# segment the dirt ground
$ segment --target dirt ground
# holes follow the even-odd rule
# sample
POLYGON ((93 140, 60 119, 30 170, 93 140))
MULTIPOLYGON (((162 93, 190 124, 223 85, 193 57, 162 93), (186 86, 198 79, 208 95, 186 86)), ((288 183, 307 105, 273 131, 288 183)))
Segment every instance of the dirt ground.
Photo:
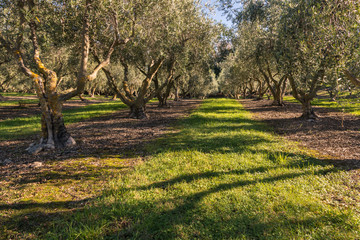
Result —
POLYGON ((143 151, 143 145, 148 142, 165 134, 170 132, 169 126, 186 115, 200 104, 201 100, 185 100, 177 102, 171 102, 171 108, 158 108, 156 104, 149 104, 147 108, 149 119, 141 120, 128 118, 128 110, 123 110, 113 114, 87 120, 67 126, 68 130, 77 142, 76 146, 66 150, 61 149, 50 152, 42 152, 35 156, 29 155, 25 150, 31 143, 39 140, 37 136, 33 136, 25 140, 20 140, 0 141, 0 171, 2 176, 10 175, 21 175, 28 171, 31 172, 31 164, 34 162, 45 162, 52 159, 59 161, 78 157, 79 156, 100 156, 104 154, 118 154, 141 155, 143 151), (11 164, 4 164, 4 160, 10 160, 11 164))
POLYGON ((268 100, 257 100, 247 99, 239 101, 244 105, 244 107, 255 114, 255 118, 264 122, 273 127, 274 131, 290 140, 295 141, 306 147, 317 151, 325 157, 332 158, 342 164, 360 167, 360 117, 336 111, 333 109, 328 108, 314 107, 315 112, 319 118, 313 122, 305 121, 299 118, 301 114, 301 104, 288 103, 283 107, 275 106, 271 106, 272 101, 268 100))
MULTIPOLYGON (((150 118, 146 120, 127 119, 128 109, 113 114, 91 119, 68 126, 69 131, 78 143, 74 148, 49 152, 43 152, 35 156, 30 155, 24 150, 33 142, 38 141, 38 136, 33 136, 24 140, 0 141, 0 175, 21 174, 27 171, 31 172, 31 163, 36 162, 44 162, 51 159, 58 161, 74 158, 78 156, 100 156, 104 154, 117 154, 142 155, 144 144, 169 132, 169 126, 178 119, 183 117, 200 104, 201 100, 185 100, 178 102, 172 102, 172 108, 159 108, 154 104, 149 104, 148 111, 150 118), (10 160, 10 164, 4 164, 4 160, 10 160)), ((299 119, 301 108, 300 104, 288 103, 283 107, 271 106, 271 101, 267 100, 256 101, 252 100, 241 100, 240 102, 249 110, 255 114, 255 118, 264 122, 273 127, 274 131, 290 140, 299 142, 305 147, 316 150, 322 155, 347 165, 360 167, 360 117, 335 111, 331 109, 314 107, 319 119, 314 122, 309 122, 299 119)), ((75 107, 90 103, 76 101, 68 103, 67 107, 75 107)), ((36 114, 35 109, 28 108, 29 114, 36 114)))

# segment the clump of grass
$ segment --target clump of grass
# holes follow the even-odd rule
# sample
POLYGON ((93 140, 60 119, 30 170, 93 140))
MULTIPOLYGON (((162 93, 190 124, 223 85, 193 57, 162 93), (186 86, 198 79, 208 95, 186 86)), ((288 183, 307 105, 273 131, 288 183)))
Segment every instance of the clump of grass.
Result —
POLYGON ((288 159, 288 155, 285 153, 278 152, 276 153, 270 153, 269 155, 269 159, 275 163, 278 164, 282 164, 286 163, 288 159))
POLYGON ((54 223, 54 228, 46 234, 44 238, 55 239, 63 238, 68 239, 360 239, 360 204, 359 183, 354 183, 351 174, 304 154, 294 145, 275 135, 263 124, 252 120, 250 115, 236 101, 221 99, 219 100, 206 100, 204 104, 188 118, 180 122, 181 131, 148 147, 150 156, 127 175, 112 181, 102 196, 91 204, 65 221, 62 219, 54 223))
MULTIPOLYGON (((16 139, 28 136, 29 135, 38 133, 40 130, 40 122, 41 116, 37 114, 36 116, 17 118, 1 121, 0 122, 0 140, 5 140, 16 139)), ((114 101, 110 102, 102 103, 98 104, 94 104, 78 108, 68 109, 63 112, 65 123, 75 123, 87 119, 103 115, 112 113, 120 109, 126 108, 126 105, 118 101, 114 101)))

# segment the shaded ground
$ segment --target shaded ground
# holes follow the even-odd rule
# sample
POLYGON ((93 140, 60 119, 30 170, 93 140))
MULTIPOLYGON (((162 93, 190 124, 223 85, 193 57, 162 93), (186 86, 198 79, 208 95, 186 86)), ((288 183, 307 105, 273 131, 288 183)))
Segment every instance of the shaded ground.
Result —
POLYGON ((287 103, 285 107, 271 106, 271 100, 264 100, 256 101, 249 99, 240 101, 245 108, 256 114, 255 118, 263 121, 270 125, 274 128, 275 132, 284 136, 290 140, 299 142, 306 147, 317 151, 323 155, 329 155, 343 161, 345 164, 359 164, 360 160, 360 117, 336 111, 334 109, 326 108, 314 107, 315 113, 319 116, 318 120, 314 122, 310 122, 299 119, 301 112, 301 104, 287 103))
MULTIPOLYGON (((1 106, 0 104, 0 121, 2 120, 15 118, 22 117, 29 117, 34 115, 41 114, 40 107, 36 104, 26 104, 25 107, 21 107, 16 101, 29 100, 35 100, 38 98, 31 96, 12 96, 10 97, 6 97, 7 102, 8 101, 15 101, 13 106, 1 106)), ((80 107, 85 106, 92 104, 101 103, 106 101, 99 99, 90 99, 90 101, 83 101, 76 99, 74 99, 69 101, 65 102, 64 106, 64 110, 72 108, 80 107)))
POLYGON ((43 152, 35 156, 31 156, 24 151, 30 143, 38 140, 37 135, 25 140, 0 141, 0 240, 2 231, 6 231, 5 238, 24 239, 37 237, 30 235, 37 230, 33 230, 51 224, 51 219, 55 217, 62 217, 84 206, 86 202, 99 194, 103 189, 104 184, 114 176, 118 176, 129 169, 146 155, 144 144, 148 144, 152 140, 170 132, 169 127, 179 119, 183 117, 199 105, 200 100, 185 100, 178 102, 172 102, 172 108, 157 108, 156 104, 149 104, 148 109, 150 119, 146 120, 127 119, 128 109, 110 115, 94 118, 68 126, 69 131, 78 143, 74 148, 49 152, 43 152))

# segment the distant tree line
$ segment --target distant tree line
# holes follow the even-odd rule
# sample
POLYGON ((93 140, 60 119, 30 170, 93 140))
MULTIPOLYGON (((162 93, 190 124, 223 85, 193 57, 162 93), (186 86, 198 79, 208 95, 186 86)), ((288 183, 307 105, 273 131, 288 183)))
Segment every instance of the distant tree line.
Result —
POLYGON ((360 82, 357 77, 360 73, 360 50, 359 46, 360 36, 360 2, 356 0, 336 0, 330 1, 308 0, 243 0, 239 1, 221 0, 222 7, 229 15, 237 26, 236 33, 231 42, 233 52, 220 64, 222 70, 219 81, 222 91, 229 96, 236 97, 254 95, 261 99, 266 93, 272 96, 274 105, 284 105, 283 97, 286 91, 290 92, 302 105, 302 118, 307 119, 315 119, 316 115, 311 105, 312 101, 320 89, 327 90, 332 99, 336 98, 340 89, 347 89, 359 86, 360 82))

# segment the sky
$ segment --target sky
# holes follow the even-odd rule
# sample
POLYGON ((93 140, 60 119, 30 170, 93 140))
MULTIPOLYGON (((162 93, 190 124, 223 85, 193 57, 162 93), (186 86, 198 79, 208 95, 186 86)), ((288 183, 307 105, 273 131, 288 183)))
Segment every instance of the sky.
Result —
POLYGON ((233 26, 232 25, 231 21, 229 21, 225 18, 227 17, 222 14, 224 13, 217 8, 219 7, 215 7, 218 5, 217 0, 202 0, 203 4, 207 3, 214 7, 214 13, 209 15, 215 20, 215 21, 220 22, 224 24, 229 27, 233 26))

